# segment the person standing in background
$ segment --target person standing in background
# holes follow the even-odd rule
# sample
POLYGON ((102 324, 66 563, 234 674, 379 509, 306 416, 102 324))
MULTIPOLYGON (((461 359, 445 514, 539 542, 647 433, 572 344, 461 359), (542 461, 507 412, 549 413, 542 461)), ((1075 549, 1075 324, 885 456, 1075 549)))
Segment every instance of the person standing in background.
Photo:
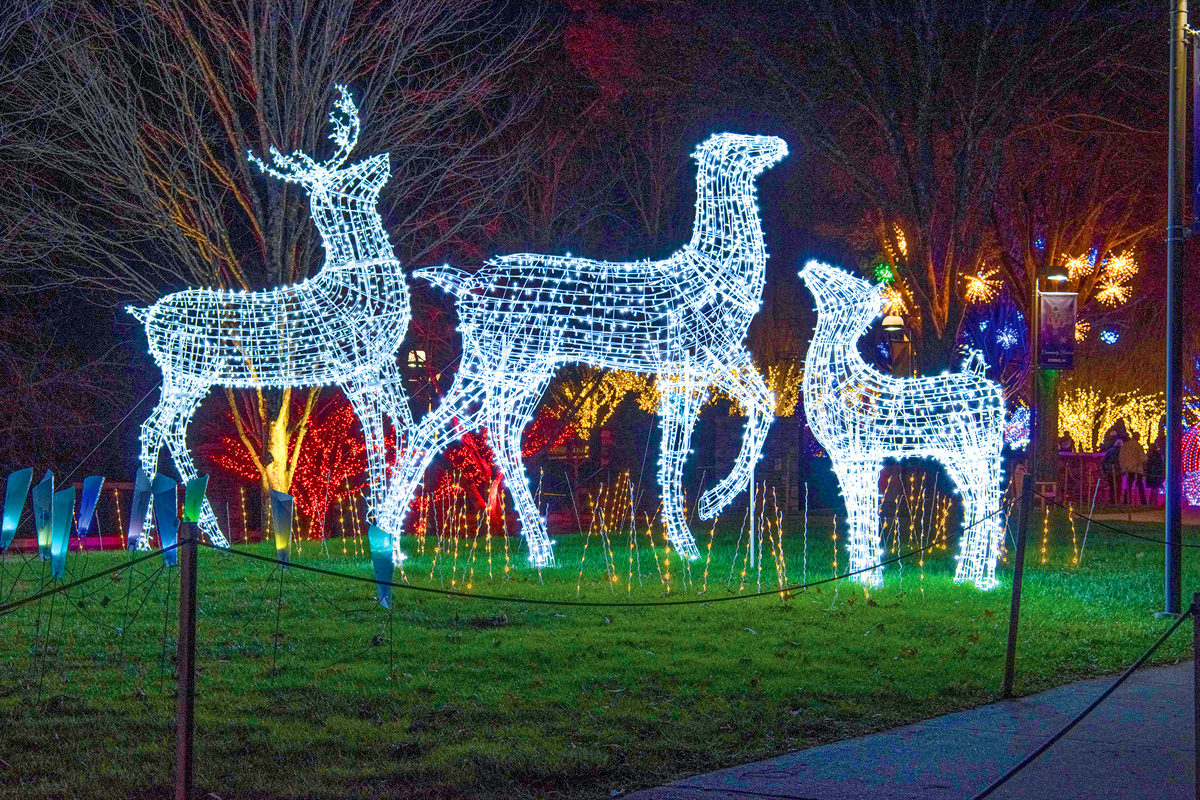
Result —
POLYGON ((1134 431, 1128 441, 1121 446, 1118 459, 1123 481, 1122 496, 1122 502, 1133 505, 1133 489, 1135 484, 1140 485, 1141 501, 1142 505, 1146 504, 1146 493, 1145 474, 1147 458, 1146 453, 1139 440, 1140 434, 1134 431))

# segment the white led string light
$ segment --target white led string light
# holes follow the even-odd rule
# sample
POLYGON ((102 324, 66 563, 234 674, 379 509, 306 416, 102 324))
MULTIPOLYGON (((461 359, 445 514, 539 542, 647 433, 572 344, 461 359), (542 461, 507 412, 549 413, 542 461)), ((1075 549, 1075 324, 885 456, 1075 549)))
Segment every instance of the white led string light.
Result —
POLYGON ((454 385, 443 402, 420 422, 395 470, 386 509, 389 529, 399 531, 420 478, 437 452, 466 431, 484 426, 519 513, 533 566, 553 565, 553 551, 521 462, 521 435, 557 367, 573 362, 658 376, 663 434, 658 473, 668 537, 680 554, 693 559, 700 555, 684 521, 682 469, 698 413, 714 384, 737 400, 748 413, 746 432, 731 474, 700 498, 700 517, 713 518, 745 488, 773 417, 774 400, 742 343, 752 318, 760 308, 766 256, 754 178, 787 154, 786 142, 774 137, 715 134, 693 153, 698 162, 696 218, 691 241, 665 260, 613 263, 578 258, 524 254, 493 258, 475 275, 446 266, 414 272, 456 296, 464 354, 454 385))
MULTIPOLYGON (((880 470, 885 458, 931 457, 942 463, 962 498, 966 534, 958 560, 955 581, 972 581, 980 589, 994 588, 996 562, 1003 529, 999 515, 989 516, 999 509, 1004 416, 1001 386, 983 377, 984 362, 979 352, 972 352, 963 372, 932 377, 898 378, 886 375, 867 365, 858 352, 858 341, 883 308, 880 288, 829 265, 811 260, 799 274, 817 300, 818 322, 806 360, 802 386, 805 411, 814 436, 830 455, 848 510, 850 571, 864 569, 883 559, 878 520, 880 470)), ((868 587, 882 585, 882 567, 855 576, 868 587)))
MULTIPOLYGON (((411 317, 404 271, 394 255, 376 207, 379 194, 391 174, 386 152, 346 166, 360 130, 357 108, 346 86, 337 86, 340 95, 330 116, 335 154, 322 163, 299 151, 286 156, 271 146, 272 166, 249 154, 250 161, 271 176, 300 185, 309 192, 312 218, 325 245, 325 264, 318 274, 295 285, 259 292, 190 289, 166 296, 147 309, 127 309, 145 324, 150 353, 164 374, 159 405, 141 427, 141 465, 152 476, 164 439, 184 482, 196 476, 185 442, 187 424, 210 387, 275 388, 338 384, 352 403, 365 431, 374 509, 386 494, 386 467, 382 412, 392 417, 399 435, 413 424, 405 398, 395 395, 400 384, 395 358, 411 317)), ((207 499, 199 516, 201 528, 215 544, 226 544, 207 499)))

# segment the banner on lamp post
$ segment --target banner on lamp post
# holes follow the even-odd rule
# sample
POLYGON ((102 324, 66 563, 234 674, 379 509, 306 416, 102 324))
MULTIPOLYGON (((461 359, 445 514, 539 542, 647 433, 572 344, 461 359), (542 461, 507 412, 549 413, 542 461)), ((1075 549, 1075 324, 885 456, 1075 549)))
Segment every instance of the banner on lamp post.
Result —
POLYGON ((1039 297, 1039 342, 1038 367, 1045 369, 1072 369, 1074 364, 1077 294, 1072 292, 1040 292, 1039 297))

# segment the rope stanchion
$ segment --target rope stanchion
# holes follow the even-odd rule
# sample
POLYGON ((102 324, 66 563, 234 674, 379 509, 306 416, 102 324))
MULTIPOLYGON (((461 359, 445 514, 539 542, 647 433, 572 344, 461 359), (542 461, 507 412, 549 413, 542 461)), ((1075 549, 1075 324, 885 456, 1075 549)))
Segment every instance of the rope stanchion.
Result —
MULTIPOLYGON (((922 547, 863 568, 820 580, 753 593, 714 598, 699 598, 688 600, 629 602, 603 601, 575 601, 478 594, 440 588, 416 586, 412 584, 378 581, 373 577, 351 575, 289 561, 287 567, 313 573, 373 585, 383 584, 396 589, 469 599, 563 607, 630 608, 698 605, 792 594, 810 588, 834 582, 896 563, 959 538, 970 529, 1003 512, 1012 504, 1008 501, 998 509, 954 534, 941 537, 922 547)), ((236 550, 201 541, 198 545, 220 552, 275 565, 283 564, 279 559, 236 550)))
POLYGON ((1066 725, 999 778, 975 796, 971 800, 983 800, 1024 769, 1064 736, 1093 711, 1137 670, 1182 624, 1185 620, 1197 614, 1194 602, 1174 623, 1169 629, 1165 632, 1129 667, 1122 673, 1120 677, 1066 725))

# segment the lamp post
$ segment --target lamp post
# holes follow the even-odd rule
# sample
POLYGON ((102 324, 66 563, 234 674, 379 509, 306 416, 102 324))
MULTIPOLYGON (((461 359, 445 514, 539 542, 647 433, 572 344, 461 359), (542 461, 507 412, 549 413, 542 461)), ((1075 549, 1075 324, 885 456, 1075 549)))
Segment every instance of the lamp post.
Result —
POLYGON ((1035 276, 1032 295, 1032 336, 1031 371, 1033 386, 1030 395, 1031 402, 1029 456, 1029 473, 1033 476, 1035 490, 1042 481, 1051 479, 1053 461, 1050 456, 1056 453, 1057 425, 1057 370, 1041 368, 1041 283, 1043 279, 1058 286, 1068 279, 1069 273, 1064 265, 1051 263, 1040 274, 1035 276))
POLYGON ((881 325, 888 337, 892 375, 907 377, 911 375, 911 343, 906 333, 904 317, 890 312, 884 318, 881 325))

